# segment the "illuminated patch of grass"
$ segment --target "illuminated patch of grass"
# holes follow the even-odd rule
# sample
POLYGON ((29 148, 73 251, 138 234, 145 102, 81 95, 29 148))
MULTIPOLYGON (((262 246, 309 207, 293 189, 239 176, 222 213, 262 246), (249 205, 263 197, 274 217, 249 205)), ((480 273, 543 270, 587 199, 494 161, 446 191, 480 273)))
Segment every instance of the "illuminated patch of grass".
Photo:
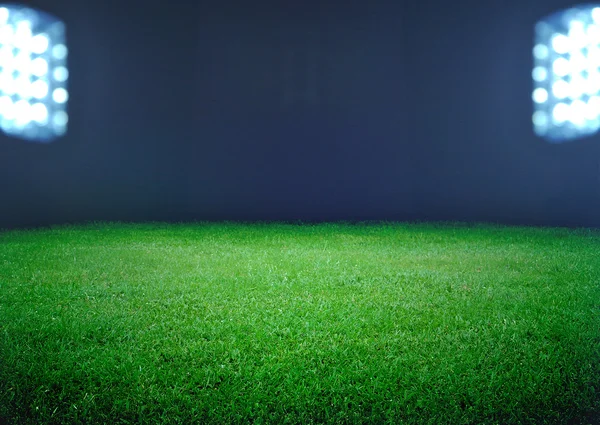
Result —
POLYGON ((457 224, 341 223, 337 224, 227 223, 147 224, 102 223, 0 233, 0 422, 31 424, 124 423, 288 424, 474 424, 561 423, 600 410, 600 235, 598 231, 457 224))

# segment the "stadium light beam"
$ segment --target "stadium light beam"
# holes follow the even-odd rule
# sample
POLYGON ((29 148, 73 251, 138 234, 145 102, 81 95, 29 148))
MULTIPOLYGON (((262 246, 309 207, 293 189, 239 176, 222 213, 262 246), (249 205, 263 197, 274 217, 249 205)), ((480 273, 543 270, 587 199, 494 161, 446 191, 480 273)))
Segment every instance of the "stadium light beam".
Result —
POLYGON ((600 130, 600 4, 578 6, 557 12, 539 21, 535 28, 535 44, 533 50, 534 65, 532 73, 533 85, 532 99, 534 107, 533 118, 533 127, 536 134, 551 143, 564 143, 595 134, 600 130))
POLYGON ((47 13, 29 7, 16 4, 0 4, 0 130, 8 135, 28 141, 39 142, 51 142, 67 133, 68 121, 67 107, 68 103, 67 85, 69 77, 67 62, 68 51, 66 43, 65 26, 61 20, 47 13))

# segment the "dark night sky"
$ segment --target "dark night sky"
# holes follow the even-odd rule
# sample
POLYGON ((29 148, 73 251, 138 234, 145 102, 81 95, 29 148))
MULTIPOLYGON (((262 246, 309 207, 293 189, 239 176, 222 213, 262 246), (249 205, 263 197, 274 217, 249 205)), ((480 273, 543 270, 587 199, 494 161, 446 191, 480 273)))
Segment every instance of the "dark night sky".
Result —
POLYGON ((595 137, 561 145, 550 145, 534 136, 531 126, 531 81, 533 25, 541 17, 571 4, 556 0, 498 0, 450 2, 439 0, 382 1, 232 2, 183 2, 175 7, 163 1, 39 0, 29 3, 62 17, 67 25, 70 53, 70 131, 66 137, 46 146, 0 137, 0 227, 94 220, 272 220, 452 219, 529 224, 600 225, 600 139, 595 137))

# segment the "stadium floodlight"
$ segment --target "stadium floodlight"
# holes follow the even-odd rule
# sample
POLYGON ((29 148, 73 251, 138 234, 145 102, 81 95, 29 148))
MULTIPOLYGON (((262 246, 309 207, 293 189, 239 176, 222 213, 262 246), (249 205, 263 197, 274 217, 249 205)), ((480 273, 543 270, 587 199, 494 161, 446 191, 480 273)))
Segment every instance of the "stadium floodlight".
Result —
POLYGON ((552 14, 536 24, 535 31, 535 44, 533 49, 534 63, 532 75, 534 84, 532 99, 534 104, 533 127, 536 134, 553 143, 560 143, 570 141, 597 133, 600 129, 600 4, 578 6, 552 14))
POLYGON ((0 4, 0 130, 9 135, 29 141, 50 142, 66 133, 68 121, 67 107, 68 99, 67 83, 69 76, 67 64, 67 51, 64 23, 54 16, 25 6, 13 4, 0 4))

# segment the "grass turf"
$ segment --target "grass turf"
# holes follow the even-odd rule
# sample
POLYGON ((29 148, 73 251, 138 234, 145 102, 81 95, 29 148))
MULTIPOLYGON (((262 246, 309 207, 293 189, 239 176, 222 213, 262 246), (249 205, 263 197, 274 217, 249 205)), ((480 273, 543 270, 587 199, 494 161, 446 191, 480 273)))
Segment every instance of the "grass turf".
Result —
POLYGON ((0 232, 0 418, 10 423, 39 424, 90 423, 200 423, 469 424, 564 423, 600 410, 600 232, 586 229, 506 227, 489 225, 372 223, 303 223, 227 223, 143 224, 106 223, 0 232))

